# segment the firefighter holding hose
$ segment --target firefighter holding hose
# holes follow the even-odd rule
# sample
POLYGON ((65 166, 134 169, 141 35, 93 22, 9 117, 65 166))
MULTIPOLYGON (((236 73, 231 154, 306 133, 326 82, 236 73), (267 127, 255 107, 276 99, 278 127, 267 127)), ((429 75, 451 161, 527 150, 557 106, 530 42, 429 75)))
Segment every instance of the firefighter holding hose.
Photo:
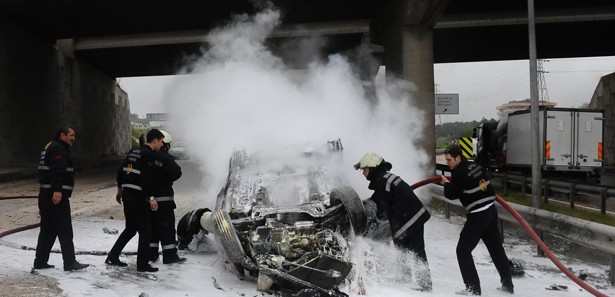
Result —
MULTIPOLYGON (((430 271, 425 250, 424 237, 424 225, 431 216, 409 185, 398 176, 389 172, 393 165, 383 159, 383 157, 373 152, 368 152, 353 166, 357 170, 361 169, 366 179, 370 181, 368 188, 374 192, 371 198, 377 206, 377 213, 379 217, 388 219, 395 246, 403 252, 409 252, 415 255, 417 259, 415 267, 415 277, 420 291, 432 291, 432 284, 430 271)), ((402 269, 405 275, 410 276, 411 274, 409 263, 405 263, 405 257, 401 257, 402 269)))
POLYGON ((472 252, 480 240, 484 242, 500 276, 502 286, 498 289, 512 294, 514 290, 508 258, 502 245, 501 237, 498 228, 498 215, 495 207, 496 195, 482 167, 475 163, 469 162, 463 157, 460 145, 452 144, 444 152, 447 165, 451 170, 451 179, 441 176, 441 182, 444 186, 444 196, 450 200, 459 199, 461 203, 467 212, 467 219, 460 234, 456 250, 458 262, 466 288, 456 294, 461 295, 481 295, 481 289, 479 277, 472 256, 472 252))

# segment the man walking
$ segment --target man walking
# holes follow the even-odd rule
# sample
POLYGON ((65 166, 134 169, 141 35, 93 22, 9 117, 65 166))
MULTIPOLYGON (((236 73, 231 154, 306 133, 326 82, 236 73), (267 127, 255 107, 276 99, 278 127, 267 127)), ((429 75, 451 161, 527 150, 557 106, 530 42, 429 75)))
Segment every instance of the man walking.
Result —
POLYGON ((73 231, 69 199, 72 193, 74 185, 74 169, 70 149, 75 140, 75 130, 69 126, 63 126, 57 130, 55 137, 51 142, 47 143, 41 153, 38 167, 40 188, 38 199, 38 205, 40 213, 40 231, 37 242, 35 258, 33 266, 36 269, 44 269, 56 267, 47 263, 49 259, 50 253, 57 236, 60 243, 65 271, 72 271, 86 268, 90 264, 82 264, 76 261, 73 240, 73 231))
POLYGON ((500 276, 501 286, 499 290, 513 294, 514 290, 508 258, 503 247, 498 227, 498 215, 494 203, 496 198, 495 193, 481 166, 475 163, 468 162, 463 156, 459 145, 452 144, 444 152, 447 164, 451 170, 451 181, 443 176, 441 182, 444 186, 444 194, 447 199, 459 199, 462 205, 467 209, 467 220, 461 232, 456 250, 458 262, 466 289, 456 293, 462 295, 481 295, 481 289, 479 277, 471 254, 481 238, 486 246, 500 276))
POLYGON ((124 211, 126 223, 124 231, 120 235, 109 253, 105 263, 109 265, 124 267, 128 265, 120 260, 119 257, 121 252, 126 245, 138 232, 137 271, 144 272, 155 272, 159 269, 148 264, 149 258, 149 243, 151 235, 151 218, 148 200, 142 190, 141 174, 142 170, 142 155, 145 153, 159 151, 163 144, 163 135, 158 129, 152 129, 147 134, 147 143, 139 148, 130 150, 117 172, 117 183, 118 187, 116 197, 117 202, 124 205, 124 211))
POLYGON ((152 220, 152 235, 150 239, 150 260, 155 261, 158 259, 159 241, 162 245, 163 264, 180 263, 185 262, 186 258, 180 258, 177 253, 177 247, 174 210, 176 206, 174 199, 173 182, 180 178, 182 174, 181 168, 167 151, 170 146, 171 136, 165 131, 159 131, 165 136, 162 138, 163 146, 159 152, 147 152, 143 154, 143 169, 142 174, 143 188, 147 197, 149 198, 152 220))

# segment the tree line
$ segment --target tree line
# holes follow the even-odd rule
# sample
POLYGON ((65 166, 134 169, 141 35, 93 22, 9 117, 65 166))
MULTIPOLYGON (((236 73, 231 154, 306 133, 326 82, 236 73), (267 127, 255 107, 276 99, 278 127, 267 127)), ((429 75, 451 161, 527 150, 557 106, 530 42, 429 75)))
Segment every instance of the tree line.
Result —
POLYGON ((454 122, 444 123, 436 125, 437 144, 437 148, 445 148, 450 145, 453 139, 457 139, 463 137, 472 137, 473 129, 478 126, 482 123, 489 122, 498 122, 494 119, 487 119, 483 118, 483 119, 479 121, 459 122, 454 122))

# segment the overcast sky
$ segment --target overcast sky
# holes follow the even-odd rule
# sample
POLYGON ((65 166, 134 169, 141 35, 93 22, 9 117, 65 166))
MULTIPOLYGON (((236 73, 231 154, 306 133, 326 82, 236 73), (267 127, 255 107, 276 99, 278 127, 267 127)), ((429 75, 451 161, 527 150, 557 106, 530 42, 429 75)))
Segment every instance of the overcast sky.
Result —
MULTIPOLYGON (((466 63, 454 63, 438 64, 434 65, 436 89, 441 93, 458 93, 460 97, 459 115, 442 115, 436 117, 436 123, 460 121, 479 120, 483 117, 488 118, 497 118, 496 106, 511 100, 521 100, 529 98, 529 63, 526 59, 515 61, 501 61, 466 63)), ((598 57, 567 59, 554 59, 544 62, 546 86, 550 101, 557 102, 559 107, 576 107, 589 102, 594 91, 601 77, 615 71, 615 56, 608 57, 598 57)), ((146 113, 165 112, 163 102, 165 92, 174 76, 158 76, 156 77, 145 77, 123 78, 119 79, 121 87, 128 92, 131 105, 131 113, 136 113, 143 117, 146 113)))

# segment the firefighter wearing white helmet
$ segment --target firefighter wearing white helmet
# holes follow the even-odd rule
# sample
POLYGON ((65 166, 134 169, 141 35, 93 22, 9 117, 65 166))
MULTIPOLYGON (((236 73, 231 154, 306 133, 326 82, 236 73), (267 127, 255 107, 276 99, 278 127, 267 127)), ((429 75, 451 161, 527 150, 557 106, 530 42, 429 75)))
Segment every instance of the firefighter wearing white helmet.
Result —
POLYGON ((158 153, 143 155, 143 161, 142 176, 143 190, 151 203, 152 233, 150 239, 150 261, 156 261, 159 256, 159 248, 162 247, 163 263, 166 264, 186 262, 186 258, 180 258, 177 253, 177 247, 174 210, 176 206, 174 198, 173 182, 180 178, 182 174, 181 167, 176 163, 175 159, 168 152, 172 138, 170 134, 164 130, 160 130, 163 136, 163 146, 158 153))
POLYGON ((370 199, 377 205, 377 214, 379 218, 388 219, 395 246, 401 250, 400 261, 405 278, 401 281, 408 282, 411 277, 410 262, 407 256, 408 252, 413 252, 417 259, 414 268, 415 280, 422 291, 432 291, 431 277, 425 250, 424 237, 424 224, 429 220, 430 215, 410 186, 398 176, 388 172, 392 167, 391 163, 385 161, 383 157, 373 152, 368 152, 354 166, 355 170, 361 169, 366 179, 370 181, 368 188, 374 192, 370 199))
POLYGON ((383 160, 383 158, 379 155, 373 152, 368 152, 362 157, 358 163, 354 165, 355 170, 371 167, 375 167, 379 165, 383 160))
POLYGON ((163 142, 164 144, 162 148, 161 149, 167 152, 170 150, 171 145, 172 137, 167 131, 163 130, 159 130, 163 135, 163 142))

